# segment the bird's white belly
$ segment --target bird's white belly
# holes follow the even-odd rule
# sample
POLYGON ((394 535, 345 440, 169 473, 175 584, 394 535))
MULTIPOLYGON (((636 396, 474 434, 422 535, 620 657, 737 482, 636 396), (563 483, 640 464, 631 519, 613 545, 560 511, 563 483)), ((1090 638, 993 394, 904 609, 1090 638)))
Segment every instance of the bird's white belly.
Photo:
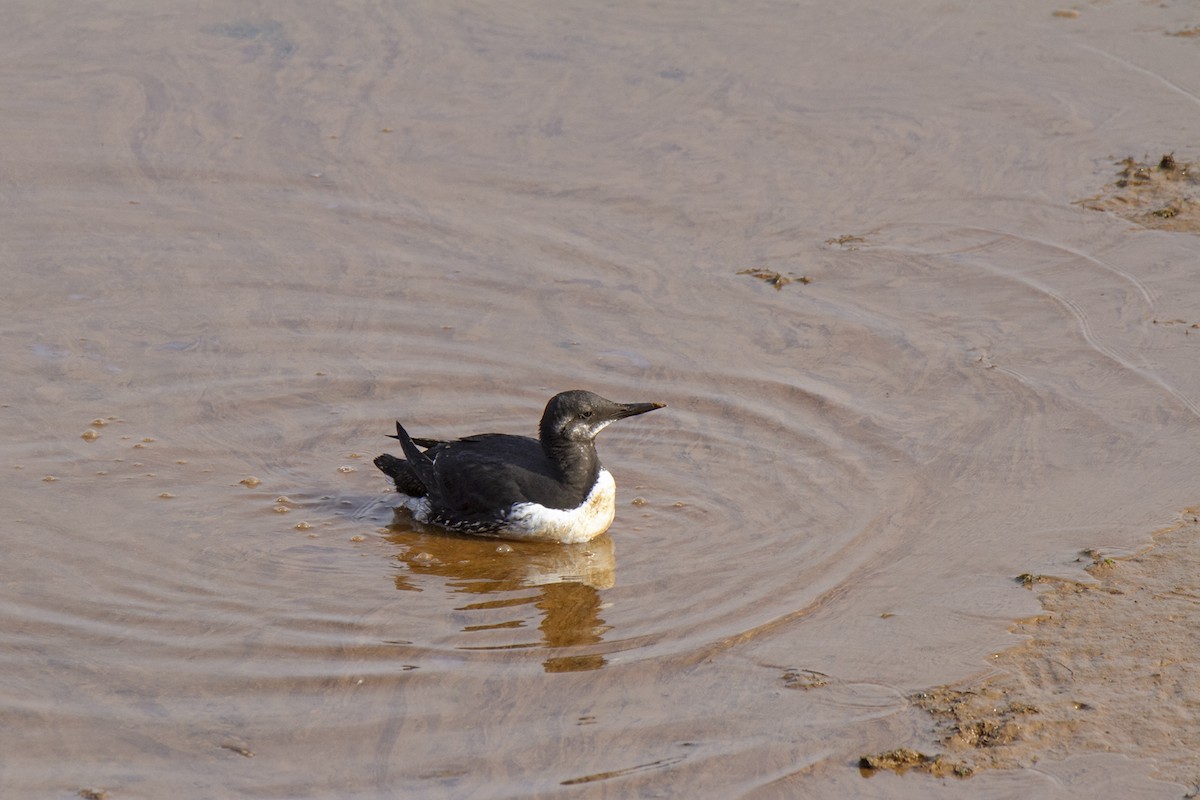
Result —
POLYGON ((560 509, 548 508, 536 503, 519 503, 514 505, 508 515, 504 528, 505 535, 515 539, 544 540, 569 544, 589 541, 607 530, 615 516, 615 481, 606 469, 601 468, 595 485, 581 505, 573 509, 560 509))

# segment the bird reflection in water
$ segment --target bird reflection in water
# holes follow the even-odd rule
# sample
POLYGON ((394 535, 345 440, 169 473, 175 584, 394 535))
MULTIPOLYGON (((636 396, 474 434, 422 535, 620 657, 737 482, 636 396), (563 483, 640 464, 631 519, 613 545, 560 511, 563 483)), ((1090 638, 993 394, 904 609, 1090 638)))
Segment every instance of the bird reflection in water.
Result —
MULTIPOLYGON (((470 647, 464 649, 572 648, 600 643, 608 628, 601 616, 601 591, 615 584, 615 559, 612 539, 606 534, 581 544, 508 541, 414 531, 407 519, 392 526, 388 539, 401 549, 396 558, 408 568, 394 578, 398 590, 421 591, 417 576, 437 576, 445 579, 447 587, 462 594, 480 596, 479 600, 454 608, 456 612, 483 615, 490 610, 534 605, 541 614, 539 642, 470 647)), ((568 672, 598 669, 607 663, 603 655, 584 653, 549 657, 542 662, 546 672, 568 672)), ((522 619, 463 626, 464 633, 526 627, 522 619)))

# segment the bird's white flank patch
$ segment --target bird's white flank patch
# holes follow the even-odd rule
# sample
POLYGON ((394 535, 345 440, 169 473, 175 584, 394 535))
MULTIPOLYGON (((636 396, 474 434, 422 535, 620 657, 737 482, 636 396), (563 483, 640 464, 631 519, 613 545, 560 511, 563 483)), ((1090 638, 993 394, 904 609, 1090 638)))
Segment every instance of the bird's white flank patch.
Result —
POLYGON ((587 497, 579 507, 572 509, 555 509, 529 502, 514 504, 503 527, 505 535, 515 539, 544 540, 569 544, 589 541, 607 530, 615 516, 615 481, 606 469, 600 468, 596 483, 587 497))
POLYGON ((416 521, 422 523, 428 522, 430 514, 431 506, 429 499, 425 496, 417 497, 413 497, 399 492, 401 499, 401 506, 409 510, 416 521))

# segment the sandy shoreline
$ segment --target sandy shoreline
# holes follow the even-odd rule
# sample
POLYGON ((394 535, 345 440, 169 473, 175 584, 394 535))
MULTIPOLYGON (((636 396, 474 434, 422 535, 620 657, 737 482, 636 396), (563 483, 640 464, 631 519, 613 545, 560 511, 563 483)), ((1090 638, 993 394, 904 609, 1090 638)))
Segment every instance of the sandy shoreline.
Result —
POLYGON ((1200 787, 1200 732, 1193 723, 1200 704, 1196 647, 1200 639, 1200 622, 1195 615, 1200 598, 1200 506, 1184 510, 1176 524, 1154 533, 1154 543, 1137 554, 1113 557, 1097 551, 1080 554, 1094 583, 1026 573, 1015 580, 1040 595, 1045 614, 1015 624, 1014 633, 1030 637, 1025 643, 994 656, 992 673, 982 679, 938 687, 913 695, 913 703, 931 714, 932 731, 945 749, 932 754, 907 746, 866 758, 880 768, 915 769, 941 776, 969 777, 982 769, 1019 769, 1088 752, 1114 753, 1155 762, 1154 777, 1188 786, 1192 797, 1200 787))

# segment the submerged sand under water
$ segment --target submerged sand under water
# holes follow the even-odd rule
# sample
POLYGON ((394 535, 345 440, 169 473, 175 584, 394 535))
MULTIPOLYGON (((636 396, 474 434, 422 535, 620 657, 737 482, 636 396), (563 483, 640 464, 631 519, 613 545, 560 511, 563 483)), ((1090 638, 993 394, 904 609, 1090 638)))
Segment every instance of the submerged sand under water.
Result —
POLYGON ((187 9, 129 0, 87 10, 60 2, 11 3, 0 39, 1 210, 0 356, 3 360, 0 612, 0 786, 15 796, 198 797, 973 797, 1182 796, 1196 785, 1193 627, 1200 359, 1192 132, 1200 128, 1200 56, 1190 6, 1127 1, 1056 10, 1034 2, 605 7, 589 3, 292 4, 275 10, 220 2, 187 9), (398 416, 415 436, 532 432, 547 397, 570 387, 669 407, 604 431, 598 449, 618 483, 618 518, 603 538, 567 547, 462 539, 414 527, 371 465, 398 416), (963 766, 970 778, 859 769, 860 758, 902 749, 963 766))

